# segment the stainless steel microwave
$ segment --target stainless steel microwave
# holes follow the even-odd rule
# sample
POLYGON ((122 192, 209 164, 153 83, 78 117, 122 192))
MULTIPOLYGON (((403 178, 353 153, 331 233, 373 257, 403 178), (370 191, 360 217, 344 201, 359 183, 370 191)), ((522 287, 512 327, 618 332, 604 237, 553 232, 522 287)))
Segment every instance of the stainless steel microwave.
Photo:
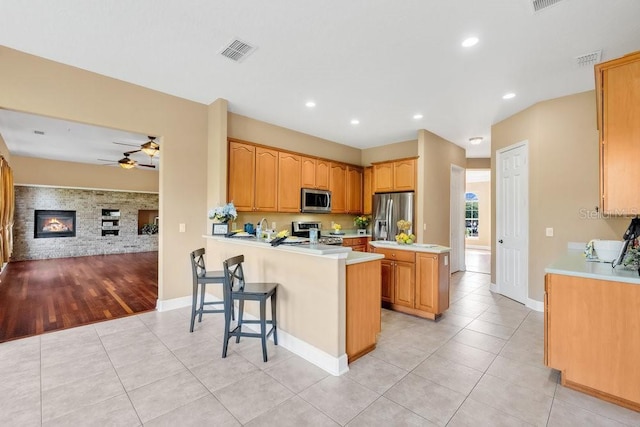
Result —
POLYGON ((306 188, 301 188, 300 207, 300 211, 304 213, 331 213, 331 192, 327 190, 322 190, 306 188))

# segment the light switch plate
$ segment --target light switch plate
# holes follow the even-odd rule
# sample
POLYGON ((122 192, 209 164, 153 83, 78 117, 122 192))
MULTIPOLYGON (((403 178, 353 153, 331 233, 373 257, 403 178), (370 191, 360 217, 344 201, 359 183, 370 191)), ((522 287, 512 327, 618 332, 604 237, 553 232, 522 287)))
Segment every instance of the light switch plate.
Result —
POLYGON ((186 232, 186 224, 182 223, 180 224, 179 225, 179 232, 183 233, 186 232))
POLYGON ((547 227, 545 231, 546 238, 547 237, 553 237, 554 235, 554 229, 550 227, 547 227))

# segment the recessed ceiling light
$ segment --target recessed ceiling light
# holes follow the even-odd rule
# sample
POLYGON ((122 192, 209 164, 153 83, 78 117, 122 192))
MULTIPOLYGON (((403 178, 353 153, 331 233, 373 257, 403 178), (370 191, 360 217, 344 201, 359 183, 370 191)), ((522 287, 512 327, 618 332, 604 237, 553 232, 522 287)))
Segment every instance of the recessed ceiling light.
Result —
POLYGON ((482 144, 483 139, 482 137, 473 137, 469 139, 469 143, 473 145, 479 145, 481 142, 482 144))
POLYGON ((313 101, 309 101, 305 103, 306 107, 311 108, 315 107, 316 105, 317 104, 313 101))
POLYGON ((506 94, 501 98, 505 99, 505 100, 514 98, 516 95, 515 93, 511 92, 510 92, 506 94))
POLYGON ((423 117, 423 115, 421 114, 416 114, 412 117, 417 120, 419 119, 422 119, 423 117))
POLYGON ((357 119, 352 119, 350 123, 353 125, 357 125, 361 122, 357 119))
POLYGON ((464 47, 471 47, 475 45, 479 42, 479 39, 476 37, 470 37, 468 38, 467 38, 460 44, 464 47))

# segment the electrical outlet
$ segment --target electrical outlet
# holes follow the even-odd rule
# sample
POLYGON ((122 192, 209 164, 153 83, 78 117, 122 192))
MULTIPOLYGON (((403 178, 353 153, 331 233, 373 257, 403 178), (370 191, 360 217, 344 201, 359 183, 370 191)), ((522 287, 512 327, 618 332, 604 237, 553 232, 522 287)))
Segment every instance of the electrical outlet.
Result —
POLYGON ((426 231, 426 223, 424 223, 423 226, 423 230, 426 231))
POLYGON ((179 232, 183 233, 186 232, 186 224, 182 223, 180 224, 179 225, 179 232))
POLYGON ((272 222, 271 224, 271 228, 272 230, 276 230, 276 222, 272 222))
POLYGON ((554 229, 551 227, 547 227, 545 231, 546 238, 547 237, 553 237, 554 235, 554 229))

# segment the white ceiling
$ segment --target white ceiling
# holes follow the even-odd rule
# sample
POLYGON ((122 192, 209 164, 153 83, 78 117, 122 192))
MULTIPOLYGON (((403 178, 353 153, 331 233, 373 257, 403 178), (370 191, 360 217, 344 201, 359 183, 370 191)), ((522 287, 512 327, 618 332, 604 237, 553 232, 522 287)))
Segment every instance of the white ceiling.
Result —
MULTIPOLYGON (((229 101, 230 111, 354 147, 365 148, 417 138, 417 129, 427 129, 467 149, 467 157, 489 157, 491 125, 537 102, 594 88, 593 66, 577 66, 575 57, 602 49, 602 61, 640 49, 640 0, 563 0, 536 13, 530 0, 402 0, 326 0, 321 2, 236 0, 138 0, 134 2, 107 1, 37 0, 29 1, 1 0, 0 41, 2 45, 205 104, 222 97, 229 101), (258 48, 239 64, 217 54, 223 46, 236 37, 258 48), (475 47, 462 48, 461 41, 472 34, 481 40, 475 47), (468 139, 479 135, 485 139, 480 146, 469 146, 468 139), (502 94, 516 92, 516 98, 504 101, 502 94), (304 107, 308 99, 316 102, 315 109, 304 107), (357 127, 350 123, 352 118, 360 119, 357 127), (419 112, 423 119, 412 118, 419 112)), ((85 147, 91 150, 90 158, 97 158, 88 140, 83 146, 64 151, 77 154, 85 147)), ((32 126, 21 136, 34 139, 32 126)), ((111 145, 116 136, 110 135, 101 142, 111 145)), ((15 144, 5 136, 12 153, 15 144)))

